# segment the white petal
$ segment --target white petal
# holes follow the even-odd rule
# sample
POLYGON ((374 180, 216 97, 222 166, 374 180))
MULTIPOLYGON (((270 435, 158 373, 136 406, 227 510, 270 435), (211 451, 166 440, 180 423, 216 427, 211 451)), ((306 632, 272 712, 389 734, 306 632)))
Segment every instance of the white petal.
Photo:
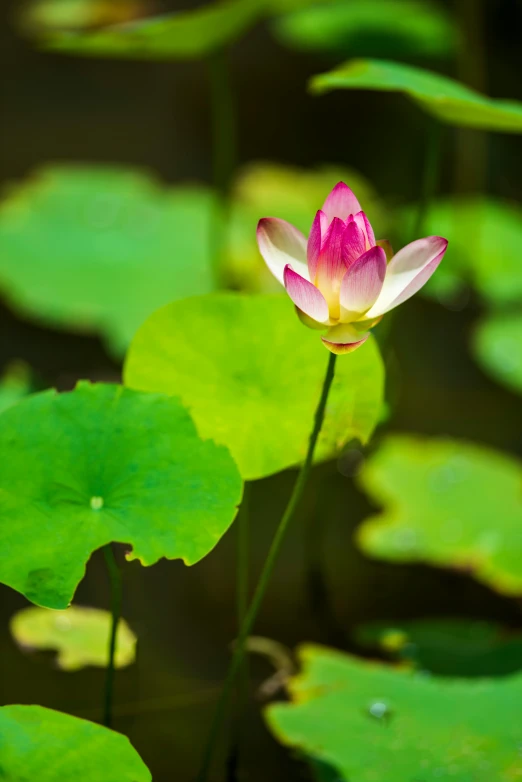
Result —
POLYGON ((416 293, 427 281, 435 271, 445 252, 448 244, 446 239, 436 236, 430 236, 411 243, 398 252, 392 259, 388 265, 385 279, 380 295, 371 309, 366 313, 365 318, 371 319, 383 314, 402 303, 416 293))
POLYGON ((271 272, 281 284, 284 284, 284 269, 289 262, 298 274, 308 280, 308 270, 306 261, 307 241, 303 234, 287 221, 277 218, 264 218, 259 221, 257 229, 257 239, 260 252, 271 272))

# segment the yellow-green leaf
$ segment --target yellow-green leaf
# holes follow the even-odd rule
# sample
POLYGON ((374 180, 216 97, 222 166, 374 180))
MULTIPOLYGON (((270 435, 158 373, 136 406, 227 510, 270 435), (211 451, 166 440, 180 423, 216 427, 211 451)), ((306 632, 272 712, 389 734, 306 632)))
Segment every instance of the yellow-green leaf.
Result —
MULTIPOLYGON (((17 612, 10 621, 10 631, 15 640, 25 650, 56 650, 58 667, 68 671, 75 671, 90 665, 101 667, 106 667, 109 655, 109 642, 111 627, 111 614, 107 611, 99 609, 74 605, 62 612, 38 607, 28 607, 17 612)), ((120 619, 117 631, 116 651, 114 663, 116 668, 123 668, 134 662, 135 658, 136 637, 124 619, 120 619)))

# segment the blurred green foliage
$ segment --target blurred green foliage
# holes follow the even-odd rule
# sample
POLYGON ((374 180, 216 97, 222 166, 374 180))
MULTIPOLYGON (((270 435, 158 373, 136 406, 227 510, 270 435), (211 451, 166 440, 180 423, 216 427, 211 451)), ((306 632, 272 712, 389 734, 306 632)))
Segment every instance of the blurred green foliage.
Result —
POLYGON ((126 737, 91 722, 38 706, 17 705, 0 707, 0 742, 2 749, 2 779, 6 782, 19 782, 30 779, 40 782, 64 782, 68 780, 81 782, 151 782, 152 776, 126 737))
POLYGON ((299 650, 304 669, 289 684, 291 702, 272 705, 265 712, 269 726, 279 740, 333 765, 345 782, 376 782, 380 780, 420 780, 430 782, 446 777, 459 782, 486 782, 515 779, 522 774, 522 757, 519 751, 518 713, 522 687, 522 676, 479 681, 438 679, 361 660, 324 647, 304 646, 299 650))
POLYGON ((489 98, 445 76, 401 63, 383 60, 356 59, 347 62, 326 73, 315 76, 310 80, 310 88, 313 94, 321 94, 336 89, 362 89, 402 93, 411 98, 422 108, 440 121, 463 127, 470 127, 493 131, 516 133, 522 133, 522 106, 520 102, 489 98))
POLYGON ((207 189, 196 187, 182 187, 167 190, 142 172, 124 167, 64 166, 44 168, 28 181, 11 187, 0 206, 0 286, 9 302, 18 309, 48 324, 86 332, 102 332, 115 355, 121 355, 140 323, 158 307, 176 298, 210 291, 213 286, 209 247, 211 224, 212 196, 207 189))
MULTIPOLYGON (((155 313, 139 330, 131 345, 126 361, 124 377, 127 385, 145 391, 154 391, 179 396, 193 416, 201 436, 226 445, 235 459, 244 478, 250 480, 260 478, 298 464, 304 458, 327 363, 327 354, 317 332, 303 327, 286 295, 253 295, 216 293, 171 304, 155 313)), ((384 370, 378 348, 372 339, 345 361, 339 361, 326 409, 326 415, 316 452, 317 459, 322 460, 338 454, 346 443, 355 437, 366 443, 379 420, 383 396, 384 370)))
MULTIPOLYGON (((44 46, 52 50, 91 56, 153 60, 158 59, 197 59, 211 54, 241 37, 253 25, 267 17, 305 7, 315 0, 219 0, 207 3, 201 7, 125 24, 114 25, 114 21, 121 21, 107 2, 99 0, 37 0, 22 16, 22 23, 32 34, 41 36, 44 46), (93 25, 105 25, 105 29, 90 31, 93 25)), ((141 14, 145 3, 120 0, 120 16, 128 20, 141 14)))
MULTIPOLYGON (((17 643, 23 650, 57 650, 57 665, 62 669, 68 671, 76 671, 88 666, 107 667, 109 655, 109 641, 111 626, 111 614, 107 611, 95 608, 74 605, 61 612, 33 606, 22 609, 13 616, 10 622, 10 632, 17 643)), ((136 637, 124 619, 120 619, 118 624, 114 664, 115 668, 124 668, 135 661, 136 637)))
POLYGON ((331 0, 320 4, 302 9, 276 20, 273 25, 277 37, 284 43, 299 50, 327 50, 340 55, 397 56, 401 59, 408 55, 421 56, 447 56, 455 53, 458 39, 457 31, 453 18, 442 5, 422 0, 349 0, 331 0))
POLYGON ((396 659, 408 662, 424 671, 443 676, 472 677, 497 676, 512 673, 522 668, 522 635, 518 632, 508 631, 496 623, 465 618, 434 618, 395 622, 371 622, 360 626, 355 633, 355 639, 361 645, 368 648, 379 648, 396 659))
POLYGON ((0 380, 0 412, 6 409, 20 400, 31 390, 31 372, 30 368, 25 362, 17 361, 12 361, 6 368, 0 380))
POLYGON ((358 478, 362 487, 374 501, 383 506, 381 513, 364 521, 357 534, 358 543, 368 555, 396 562, 425 562, 433 565, 456 568, 468 573, 503 594, 515 596, 522 594, 522 538, 520 531, 522 512, 522 464, 515 458, 478 445, 446 439, 426 439, 404 436, 393 436, 386 439, 375 454, 369 459, 358 478))
MULTIPOLYGON (((453 301, 468 283, 472 284, 486 303, 496 307, 514 304, 522 300, 522 268, 515 248, 522 245, 522 210, 518 204, 479 196, 439 198, 431 204, 423 228, 426 233, 444 235, 449 241, 448 252, 442 264, 423 290, 439 299, 444 303, 453 301)), ((402 218, 406 227, 410 225, 416 209, 412 207, 405 210, 402 218)))
POLYGON ((3 520, 0 530, 0 581, 18 590, 34 603, 49 608, 67 608, 84 573, 90 553, 113 540, 134 546, 127 559, 138 559, 145 565, 153 565, 160 557, 181 558, 189 566, 207 555, 232 522, 241 498, 242 484, 237 469, 227 449, 199 440, 192 421, 178 399, 158 395, 143 394, 118 386, 81 382, 73 392, 60 394, 51 391, 33 395, 2 413, 0 429, 0 515, 3 520))
POLYGON ((478 326, 473 336, 473 347, 476 358, 486 372, 499 382, 516 392, 522 393, 522 315, 521 311, 511 312, 491 313, 483 317, 478 326))

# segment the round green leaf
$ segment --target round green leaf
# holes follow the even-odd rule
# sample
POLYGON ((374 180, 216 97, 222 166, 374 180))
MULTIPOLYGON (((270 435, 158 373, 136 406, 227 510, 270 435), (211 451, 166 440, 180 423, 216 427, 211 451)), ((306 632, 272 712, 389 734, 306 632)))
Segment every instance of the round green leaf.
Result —
POLYGON ((411 98, 426 111, 445 123, 466 127, 473 127, 492 131, 522 133, 522 104, 515 101, 493 99, 476 92, 462 84, 439 74, 396 62, 381 60, 357 60, 349 61, 329 72, 315 76, 311 81, 311 88, 314 93, 320 94, 336 89, 361 89, 383 91, 400 92, 411 98))
POLYGON ((377 452, 369 459, 359 477, 363 487, 374 501, 384 507, 382 513, 366 520, 358 530, 358 540, 364 551, 374 557, 399 562, 420 562, 472 572, 477 579, 506 595, 522 595, 522 539, 521 530, 522 508, 522 464, 514 458, 477 445, 451 440, 427 440, 403 436, 389 437, 377 452))
MULTIPOLYGON (((245 31, 263 16, 265 0, 221 0, 217 2, 210 2, 198 9, 186 10, 154 18, 109 27, 91 32, 83 33, 72 30, 54 31, 50 28, 43 40, 45 47, 53 50, 84 55, 152 60, 157 59, 198 59, 215 51, 239 38, 245 31)), ((43 26, 42 33, 47 32, 43 26)))
POLYGON ((379 55, 408 54, 434 56, 452 54, 456 48, 457 38, 455 26, 450 16, 443 8, 425 0, 349 0, 336 0, 300 10, 277 21, 274 26, 277 35, 283 43, 300 50, 314 50, 366 55, 373 53, 379 55))
POLYGON ((214 547, 234 518, 243 487, 236 467, 227 449, 200 440, 190 416, 178 400, 161 395, 139 393, 114 385, 80 383, 73 392, 61 394, 49 391, 28 398, 2 413, 0 428, 0 580, 41 606, 58 609, 67 607, 82 576, 90 553, 113 540, 134 546, 127 558, 140 560, 143 565, 153 565, 160 557, 181 558, 188 566, 200 560, 214 547))
POLYGON ((0 743, 1 749, 0 772, 3 782, 22 782, 26 780, 37 780, 41 782, 102 782, 151 782, 152 776, 139 756, 126 737, 99 725, 39 706, 12 705, 0 708, 0 743))
POLYGON ((0 289, 12 305, 24 313, 50 325, 103 334, 114 352, 121 355, 140 323, 157 308, 176 298, 208 292, 213 286, 208 238, 211 224, 212 198, 207 190, 183 187, 167 190, 143 173, 122 167, 62 166, 42 170, 30 181, 13 187, 0 207, 0 289))
POLYGON ((490 314, 483 319, 475 333, 473 343, 475 356, 486 372, 499 382, 518 393, 522 393, 522 312, 490 314))
MULTIPOLYGON (((423 290, 442 301, 450 300, 467 283, 471 283, 488 303, 496 306, 517 303, 522 299, 522 266, 519 262, 518 249, 522 244, 522 210, 519 205, 490 198, 470 197, 466 198, 448 198, 435 201, 431 206, 424 225, 424 233, 442 235, 450 241, 444 261, 423 290)), ((411 207, 403 211, 400 222, 405 228, 403 239, 407 241, 407 231, 414 211, 411 207)))
POLYGON ((260 217, 272 215, 287 220, 308 236, 316 211, 323 203, 326 196, 339 181, 344 181, 354 190, 365 209, 379 238, 386 237, 386 219, 383 207, 371 185, 360 173, 344 167, 323 165, 312 170, 266 162, 254 162, 241 170, 235 181, 228 232, 228 240, 224 272, 231 288, 259 292, 281 291, 280 286, 269 271, 260 254, 256 239, 256 228, 260 217))
MULTIPOLYGON (((102 667, 107 667, 109 652, 109 641, 112 621, 110 613, 100 609, 78 606, 72 606, 64 611, 54 611, 33 606, 23 609, 15 614, 10 621, 10 631, 15 640, 25 650, 58 650, 57 665, 64 670, 75 671, 90 665, 102 667)), ((134 662, 135 658, 136 637, 124 619, 120 619, 118 626, 115 659, 115 668, 123 668, 134 662)))
POLYGON ((519 719, 522 675, 489 680, 438 679, 367 662, 326 648, 306 646, 299 651, 304 667, 302 673, 290 682, 291 704, 273 704, 266 711, 269 726, 280 741, 333 765, 345 782, 400 782, 436 782, 440 779, 450 779, 455 782, 487 782, 518 779, 522 774, 519 719))
MULTIPOLYGON (((178 395, 190 410, 202 438, 211 437, 229 448, 246 480, 256 479, 297 464, 304 458, 329 356, 317 333, 301 325, 288 298, 283 295, 251 296, 227 293, 218 293, 173 303, 155 313, 139 330, 128 353, 125 369, 125 382, 132 387, 178 395)), ((370 340, 357 351, 339 360, 317 449, 318 460, 334 457, 354 437, 367 441, 378 421, 382 403, 384 374, 381 358, 374 341, 370 340)))

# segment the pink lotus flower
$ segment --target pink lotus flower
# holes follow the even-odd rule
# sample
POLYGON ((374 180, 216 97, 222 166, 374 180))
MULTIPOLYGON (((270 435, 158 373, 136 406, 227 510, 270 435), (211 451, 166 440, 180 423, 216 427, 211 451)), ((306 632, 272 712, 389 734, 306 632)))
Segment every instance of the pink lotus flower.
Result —
POLYGON ((436 235, 413 241, 393 256, 388 242, 376 242, 371 225, 351 189, 341 181, 333 189, 314 219, 308 240, 291 224, 279 218, 264 218, 259 221, 257 235, 259 249, 272 274, 282 283, 296 307, 300 319, 309 327, 327 331, 321 340, 329 350, 337 354, 347 353, 362 345, 369 336, 369 329, 377 323, 383 315, 415 294, 433 274, 446 251, 447 240, 436 235))

